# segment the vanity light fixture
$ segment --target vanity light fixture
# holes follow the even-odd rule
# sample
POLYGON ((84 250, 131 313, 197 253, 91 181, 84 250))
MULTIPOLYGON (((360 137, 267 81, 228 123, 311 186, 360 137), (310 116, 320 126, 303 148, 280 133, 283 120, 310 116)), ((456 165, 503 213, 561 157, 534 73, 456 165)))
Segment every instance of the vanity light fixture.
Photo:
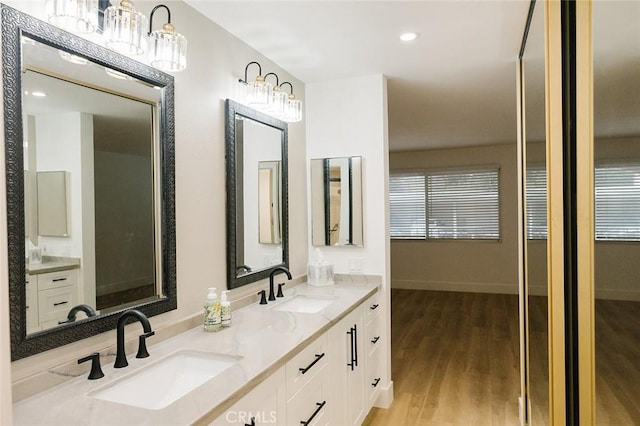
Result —
POLYGON ((146 49, 146 27, 147 19, 145 15, 135 10, 133 2, 126 0, 122 0, 118 6, 110 6, 104 12, 104 29, 103 36, 106 47, 127 55, 140 55, 144 53, 146 49))
POLYGON ((48 22, 64 30, 77 34, 89 34, 95 32, 98 26, 98 12, 99 4, 98 0, 48 0, 45 5, 45 10, 48 22))
POLYGON ((58 50, 58 53, 61 58, 68 62, 78 65, 84 65, 88 64, 88 60, 87 59, 80 56, 74 55, 69 53, 62 50, 58 50))
POLYGON ((264 75, 265 80, 269 75, 275 76, 276 80, 276 84, 273 88, 270 94, 269 101, 266 112, 280 119, 284 119, 285 115, 285 111, 287 103, 287 94, 281 91, 279 83, 279 79, 276 73, 271 72, 264 75))
POLYGON ((245 68, 244 80, 239 81, 247 85, 246 101, 248 106, 264 111, 268 108, 269 100, 272 90, 272 85, 266 81, 264 76, 262 74, 261 66, 258 62, 254 61, 248 64, 245 68), (247 75, 249 66, 255 63, 258 67, 258 75, 254 81, 248 82, 247 75))
POLYGON ((293 93, 293 85, 289 82, 284 82, 279 86, 283 86, 287 83, 290 87, 290 92, 285 108, 285 116, 284 121, 291 122, 298 122, 302 120, 302 101, 295 98, 295 96, 293 93))
POLYGON ((171 23, 171 13, 169 9, 166 5, 160 4, 153 8, 150 15, 148 36, 149 40, 149 57, 150 65, 160 70, 172 72, 182 71, 186 68, 187 46, 187 39, 182 35, 176 32, 174 27, 171 23), (167 21, 160 30, 152 31, 153 19, 154 14, 158 8, 162 8, 166 9, 168 17, 167 21))

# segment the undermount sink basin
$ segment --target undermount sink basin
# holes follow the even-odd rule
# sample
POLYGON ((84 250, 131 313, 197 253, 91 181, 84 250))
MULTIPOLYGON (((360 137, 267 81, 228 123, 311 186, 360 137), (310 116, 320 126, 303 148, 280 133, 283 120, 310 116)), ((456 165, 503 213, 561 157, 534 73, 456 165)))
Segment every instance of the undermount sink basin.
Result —
POLYGON ((169 405, 235 364, 241 357, 231 355, 192 351, 180 351, 110 384, 89 394, 89 396, 99 399, 148 409, 161 409, 169 405))
POLYGON ((335 297, 327 296, 326 297, 305 295, 297 295, 292 298, 277 305, 272 309, 279 311, 307 313, 316 313, 322 310, 334 302, 336 299, 335 297))

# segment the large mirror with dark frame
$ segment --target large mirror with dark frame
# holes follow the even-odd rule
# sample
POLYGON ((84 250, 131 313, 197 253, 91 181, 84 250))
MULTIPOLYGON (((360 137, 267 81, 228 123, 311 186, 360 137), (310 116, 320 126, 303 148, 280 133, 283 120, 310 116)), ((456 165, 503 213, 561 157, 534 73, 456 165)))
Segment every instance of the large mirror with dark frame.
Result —
POLYGON ((176 308, 174 150, 173 77, 63 31, 1 4, 4 113, 12 360, 16 360, 115 328, 118 313, 134 307, 150 317, 176 308))
POLYGON ((276 266, 288 266, 288 221, 287 156, 288 128, 286 123, 231 100, 226 100, 226 168, 227 190, 227 277, 229 289, 236 288, 267 277, 276 266))

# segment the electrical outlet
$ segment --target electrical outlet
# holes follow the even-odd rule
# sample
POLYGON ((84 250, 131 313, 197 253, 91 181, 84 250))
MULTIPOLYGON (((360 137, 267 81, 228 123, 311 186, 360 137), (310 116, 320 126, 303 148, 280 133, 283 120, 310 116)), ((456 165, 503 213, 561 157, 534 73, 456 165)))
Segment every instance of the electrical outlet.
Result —
POLYGON ((363 274, 363 258, 350 258, 348 261, 348 265, 349 273, 363 274))

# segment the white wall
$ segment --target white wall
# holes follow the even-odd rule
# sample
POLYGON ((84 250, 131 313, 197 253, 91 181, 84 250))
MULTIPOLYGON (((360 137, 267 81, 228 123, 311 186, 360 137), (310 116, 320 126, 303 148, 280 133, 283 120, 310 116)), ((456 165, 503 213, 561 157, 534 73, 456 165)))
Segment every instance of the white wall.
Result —
MULTIPOLYGON (((177 1, 166 2, 172 13, 172 22, 178 31, 187 37, 189 44, 188 69, 175 75, 176 151, 176 213, 178 309, 150 319, 153 327, 158 330, 199 313, 208 287, 214 286, 221 290, 226 287, 226 264, 224 99, 237 94, 238 78, 243 77, 246 64, 255 60, 261 63, 264 72, 277 72, 281 80, 292 81, 297 97, 304 101, 304 87, 299 81, 184 3, 177 1)), ((70 361, 115 343, 115 332, 112 331, 12 363, 13 381, 18 380, 53 366, 70 361)), ((294 178, 306 174, 305 157, 305 121, 289 125, 289 200, 305 200, 307 195, 305 180, 294 178)), ((291 202, 289 206, 290 246, 290 270, 297 277, 306 273, 307 251, 306 203, 291 202)), ((6 371, 10 343, 6 327, 7 321, 1 320, 0 346, 3 355, 0 371, 6 371)), ((243 294, 253 294, 268 284, 264 281, 232 291, 229 298, 234 299, 243 294)), ((43 10, 44 1, 12 1, 8 4, 23 10, 43 10)), ((148 16, 156 2, 136 1, 136 7, 148 16)), ((7 300, 8 284, 5 272, 0 277, 1 300, 7 300)), ((2 228, 5 223, 4 201, 5 197, 4 192, 0 196, 0 217, 2 228)), ((7 389, 7 377, 3 374, 0 390, 7 389)), ((6 232, 2 232, 5 243, 0 244, 0 250, 6 251, 6 232)), ((4 391, 1 403, 7 406, 7 397, 4 391)), ((6 307, 3 303, 0 314, 6 317, 6 307)), ((2 256, 2 263, 6 269, 6 256, 2 256)))
MULTIPOLYGON (((383 358, 385 369, 382 380, 384 390, 391 386, 390 359, 390 275, 389 252, 388 199, 388 126, 386 78, 380 74, 327 82, 306 84, 307 109, 307 165, 311 159, 320 158, 362 156, 364 240, 364 247, 338 247, 330 246, 322 248, 325 260, 333 264, 336 273, 350 273, 349 263, 354 260, 362 263, 362 274, 382 276, 382 290, 385 301, 386 330, 382 340, 388 343, 383 358)), ((311 245, 311 222, 307 228, 311 245)), ((311 176, 308 172, 307 181, 310 189, 311 176)), ((306 202, 312 202, 310 196, 306 202)))

